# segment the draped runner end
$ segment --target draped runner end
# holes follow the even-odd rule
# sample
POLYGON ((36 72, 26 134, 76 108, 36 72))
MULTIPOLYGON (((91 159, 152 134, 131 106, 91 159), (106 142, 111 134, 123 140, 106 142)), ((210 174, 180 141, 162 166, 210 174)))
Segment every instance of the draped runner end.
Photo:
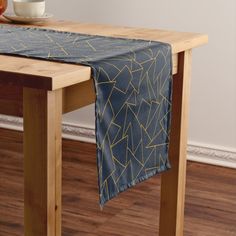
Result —
POLYGON ((98 36, 36 28, 31 28, 2 25, 0 29, 0 54, 4 54, 86 65, 91 66, 96 93, 95 115, 96 119, 96 133, 98 180, 100 196, 100 204, 103 205, 109 200, 128 188, 156 174, 169 169, 170 165, 168 158, 168 154, 170 131, 172 87, 172 52, 169 44, 159 42, 98 36))

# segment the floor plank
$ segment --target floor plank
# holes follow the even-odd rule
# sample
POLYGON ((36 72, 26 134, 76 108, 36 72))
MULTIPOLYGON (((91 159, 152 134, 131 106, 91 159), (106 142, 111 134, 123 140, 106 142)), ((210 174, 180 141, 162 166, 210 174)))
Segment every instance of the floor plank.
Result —
MULTIPOLYGON (((146 181, 127 191, 108 203, 101 212, 99 207, 96 169, 95 146, 91 144, 66 140, 63 140, 63 236, 138 236, 142 235, 147 236, 158 236, 158 227, 160 188, 160 175, 146 181)), ((185 218, 185 236, 236 236, 236 170, 225 168, 189 162, 187 170, 187 188, 185 218)), ((22 134, 18 132, 0 129, 0 236, 23 236, 23 175, 22 134)))

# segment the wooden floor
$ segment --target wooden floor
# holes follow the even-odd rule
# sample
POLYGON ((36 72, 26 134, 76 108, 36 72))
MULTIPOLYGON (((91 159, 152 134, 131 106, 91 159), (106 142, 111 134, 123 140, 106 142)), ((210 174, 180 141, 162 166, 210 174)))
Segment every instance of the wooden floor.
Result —
MULTIPOLYGON (((95 146, 91 144, 82 143, 65 140, 63 142, 63 236, 157 236, 160 193, 160 176, 157 176, 129 190, 107 204, 101 212, 98 203, 98 195, 96 169, 95 146)), ((211 166, 191 162, 188 164, 187 177, 187 189, 185 219, 185 236, 236 236, 236 170, 211 166)), ((23 174, 22 135, 21 133, 0 129, 0 236, 23 236, 23 174)))

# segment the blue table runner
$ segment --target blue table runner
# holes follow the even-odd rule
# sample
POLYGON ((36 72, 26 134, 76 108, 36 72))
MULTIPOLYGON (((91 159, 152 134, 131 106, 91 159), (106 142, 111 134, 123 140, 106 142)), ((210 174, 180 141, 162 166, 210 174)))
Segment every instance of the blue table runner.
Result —
POLYGON ((128 188, 154 175, 170 168, 168 157, 171 111, 172 83, 172 54, 170 45, 161 42, 98 36, 36 28, 19 27, 7 25, 0 25, 0 54, 19 56, 86 65, 91 66, 96 93, 95 113, 96 121, 96 133, 98 180, 101 205, 128 188))

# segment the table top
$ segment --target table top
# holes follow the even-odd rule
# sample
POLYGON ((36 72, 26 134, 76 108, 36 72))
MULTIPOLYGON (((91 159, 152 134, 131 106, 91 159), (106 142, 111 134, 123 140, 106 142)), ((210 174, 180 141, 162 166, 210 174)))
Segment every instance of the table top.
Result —
MULTIPOLYGON (((16 84, 22 86, 39 88, 42 89, 53 90, 65 87, 89 80, 91 77, 91 68, 86 66, 62 63, 17 57, 0 55, 0 83, 7 83, 16 84)), ((208 36, 204 34, 191 33, 170 31, 154 29, 137 28, 106 25, 92 24, 74 22, 58 20, 54 20, 46 23, 47 24, 31 25, 27 25, 27 27, 39 27, 64 31, 115 37, 129 38, 149 40, 154 40, 164 42, 171 44, 173 53, 174 54, 206 44, 208 40, 208 36)), ((9 24, 2 18, 0 18, 0 24, 9 24)))

